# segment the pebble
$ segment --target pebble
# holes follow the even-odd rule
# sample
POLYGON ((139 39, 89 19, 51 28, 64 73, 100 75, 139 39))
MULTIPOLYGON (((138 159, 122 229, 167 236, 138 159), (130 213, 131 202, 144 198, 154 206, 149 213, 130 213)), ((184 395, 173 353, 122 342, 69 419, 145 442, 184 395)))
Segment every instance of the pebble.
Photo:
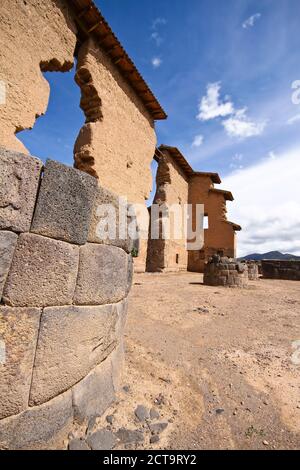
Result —
MULTIPOLYGON (((158 419, 160 418, 160 414, 159 413, 155 408, 151 408, 150 412, 150 416, 151 420, 158 419)), ((175 412, 174 413, 175 415, 175 412)))
POLYGON ((216 410, 216 414, 220 415, 220 414, 224 413, 225 410, 221 408, 217 409, 216 410))
POLYGON ((125 385, 124 387, 123 385, 123 390, 127 393, 129 393, 130 389, 131 388, 127 385, 125 385))
POLYGON ((160 437, 158 435, 155 435, 151 436, 150 440, 150 444, 158 443, 160 441, 160 437))
POLYGON ((114 416, 113 415, 110 415, 106 416, 106 421, 110 424, 112 425, 114 420, 114 416))
POLYGON ((263 445, 268 446, 269 444, 269 442, 265 440, 264 442, 263 440, 263 445))
POLYGON ((150 417, 149 410, 143 405, 138 405, 135 411, 135 415, 141 423, 149 419, 150 417))
POLYGON ((89 446, 90 446, 92 450, 109 450, 113 449, 116 443, 116 439, 114 435, 111 431, 103 429, 96 432, 92 434, 87 438, 87 442, 89 446))
POLYGON ((149 427, 150 431, 154 434, 159 434, 161 433, 167 428, 168 424, 167 422, 161 422, 159 423, 154 423, 149 425, 149 427))
POLYGON ((144 441, 144 437, 142 432, 137 430, 129 430, 125 428, 120 428, 115 434, 115 436, 119 439, 121 443, 126 444, 130 444, 134 443, 143 442, 144 441))

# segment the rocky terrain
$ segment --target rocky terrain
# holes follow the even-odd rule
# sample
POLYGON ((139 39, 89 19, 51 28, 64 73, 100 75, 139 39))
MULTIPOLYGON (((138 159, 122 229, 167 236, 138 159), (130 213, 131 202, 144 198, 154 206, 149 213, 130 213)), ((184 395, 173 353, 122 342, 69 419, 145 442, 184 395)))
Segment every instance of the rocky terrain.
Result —
POLYGON ((70 448, 123 449, 300 449, 300 297, 299 282, 265 280, 251 281, 247 288, 237 289, 203 286, 201 275, 190 273, 176 274, 136 274, 130 300, 126 337, 126 365, 123 380, 123 387, 116 403, 108 411, 104 417, 91 420, 88 429, 70 437, 70 448))

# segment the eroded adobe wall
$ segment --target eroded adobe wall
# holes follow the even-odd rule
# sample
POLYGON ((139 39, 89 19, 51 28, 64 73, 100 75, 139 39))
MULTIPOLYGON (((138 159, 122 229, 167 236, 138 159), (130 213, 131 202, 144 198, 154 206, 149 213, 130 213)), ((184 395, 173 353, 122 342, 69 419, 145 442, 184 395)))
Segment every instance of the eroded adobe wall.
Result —
MULTIPOLYGON (((209 228, 204 230, 204 246, 202 250, 198 251, 190 251, 188 255, 188 271, 203 272, 205 263, 212 255, 220 252, 225 256, 230 257, 235 257, 236 243, 236 236, 232 226, 227 221, 226 212, 226 201, 222 193, 209 192, 214 186, 209 176, 203 175, 195 175, 190 179, 189 190, 189 202, 193 207, 193 222, 195 222, 195 210, 196 204, 204 204, 204 212, 208 217, 209 228)), ((195 231, 195 226, 192 227, 195 231)))
POLYGON ((37 117, 45 113, 48 104, 49 94, 49 84, 42 75, 42 71, 66 71, 72 68, 74 60, 73 56, 76 43, 76 30, 68 9, 68 2, 63 0, 1 0, 0 5, 0 45, 0 84, 2 92, 2 98, 0 102, 0 144, 10 149, 27 152, 22 143, 15 137, 15 133, 21 130, 32 128, 37 117))
POLYGON ((264 278, 271 279, 294 280, 300 280, 300 260, 262 260, 262 273, 264 278))
MULTIPOLYGON (((188 200, 188 179, 168 151, 164 150, 164 156, 159 159, 156 180, 157 188, 153 203, 159 205, 164 204, 168 206, 177 205, 183 218, 184 206, 188 200)), ((175 239, 174 235, 175 221, 171 214, 169 217, 171 238, 167 240, 160 239, 156 240, 149 237, 146 269, 150 272, 187 270, 187 261, 186 238, 182 227, 180 239, 175 239)))
MULTIPOLYGON (((155 151, 156 137, 153 120, 143 104, 114 65, 101 49, 90 39, 83 44, 79 50, 76 79, 82 93, 81 106, 86 116, 86 122, 79 134, 74 150, 76 167, 97 177, 104 187, 128 198, 130 202, 143 204, 146 209, 145 200, 149 198, 152 187, 151 162, 155 151)), ((145 267, 146 249, 143 242, 140 249, 141 255, 137 262, 145 267)))
POLYGON ((53 161, 48 161, 45 166, 38 159, 1 148, 0 153, 0 351, 0 449, 13 449, 62 448, 69 433, 75 425, 85 428, 92 417, 101 415, 114 400, 118 387, 123 358, 123 332, 127 308, 127 296, 131 286, 133 265, 130 253, 132 246, 130 238, 102 241, 97 231, 97 207, 102 203, 118 206, 118 197, 99 186, 96 179, 87 174, 53 161))

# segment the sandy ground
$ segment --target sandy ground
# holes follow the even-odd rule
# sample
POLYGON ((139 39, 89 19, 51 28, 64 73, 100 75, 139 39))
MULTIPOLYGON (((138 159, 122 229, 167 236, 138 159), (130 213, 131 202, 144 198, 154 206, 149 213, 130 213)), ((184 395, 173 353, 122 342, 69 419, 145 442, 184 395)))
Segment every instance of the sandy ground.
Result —
POLYGON ((118 401, 108 412, 114 415, 114 428, 124 427, 134 430, 143 430, 144 442, 122 447, 146 449, 300 449, 300 341, 300 293, 300 284, 292 281, 261 280, 251 283, 247 289, 231 289, 203 286, 201 275, 190 273, 176 274, 136 274, 130 299, 126 333, 126 365, 123 380, 124 387, 118 401), (167 428, 161 433, 159 442, 150 445, 151 434, 148 424, 137 421, 134 412, 138 404, 157 409, 160 415, 158 421, 168 423, 167 428))

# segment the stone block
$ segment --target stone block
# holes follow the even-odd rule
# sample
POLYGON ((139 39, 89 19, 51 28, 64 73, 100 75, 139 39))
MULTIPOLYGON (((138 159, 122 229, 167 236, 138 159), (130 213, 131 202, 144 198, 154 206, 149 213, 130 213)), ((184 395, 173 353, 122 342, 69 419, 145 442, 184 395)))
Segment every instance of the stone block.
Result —
POLYGON ((32 232, 52 238, 80 245, 85 244, 87 240, 94 201, 98 183, 94 177, 75 169, 49 159, 46 164, 35 211, 31 230, 32 232))
POLYGON ((20 235, 18 240, 10 270, 4 290, 3 295, 5 303, 12 306, 39 306, 66 305, 72 303, 76 282, 78 268, 79 252, 79 248, 61 241, 55 240, 29 233, 20 235))
POLYGON ((125 362, 125 354, 124 341, 122 340, 115 350, 111 353, 110 357, 112 365, 112 373, 114 388, 117 393, 121 389, 122 379, 125 362))
POLYGON ((3 290, 12 260, 18 236, 15 233, 6 231, 0 231, 0 303, 2 296, 3 290))
POLYGON ((116 306, 107 305, 106 306, 78 307, 73 306, 46 308, 42 314, 39 338, 38 342, 30 396, 30 405, 41 404, 60 393, 68 389, 85 377, 88 373, 107 357, 117 344, 116 333, 118 318, 116 306))
POLYGON ((0 308, 0 371, 1 375, 0 384, 0 419, 19 413, 27 408, 28 404, 33 365, 37 342, 41 310, 32 308, 13 308, 4 306, 0 308))
MULTIPOLYGON (((116 246, 123 249, 129 253, 132 251, 134 245, 128 233, 128 226, 132 221, 134 217, 130 216, 128 212, 129 205, 124 200, 114 193, 102 187, 98 186, 94 202, 88 238, 88 242, 111 245, 116 246)), ((131 208, 129 212, 133 212, 131 208)))
POLYGON ((18 232, 24 232, 29 231, 34 210, 41 172, 43 165, 41 161, 33 157, 5 149, 0 146, 0 229, 6 229, 18 232))
POLYGON ((72 392, 70 391, 55 398, 44 405, 27 410, 20 414, 0 421, 0 449, 18 450, 55 449, 63 448, 63 443, 71 429, 73 421, 72 392))
POLYGON ((121 249, 113 246, 92 244, 89 243, 80 248, 80 252, 79 269, 74 299, 74 303, 78 305, 89 305, 113 303, 118 302, 126 296, 127 288, 128 255, 121 249))
POLYGON ((81 424, 88 421, 92 416, 102 416, 104 413, 115 400, 115 392, 113 384, 112 367, 110 359, 108 359, 97 367, 86 377, 80 382, 73 387, 73 396, 74 420, 81 424))

